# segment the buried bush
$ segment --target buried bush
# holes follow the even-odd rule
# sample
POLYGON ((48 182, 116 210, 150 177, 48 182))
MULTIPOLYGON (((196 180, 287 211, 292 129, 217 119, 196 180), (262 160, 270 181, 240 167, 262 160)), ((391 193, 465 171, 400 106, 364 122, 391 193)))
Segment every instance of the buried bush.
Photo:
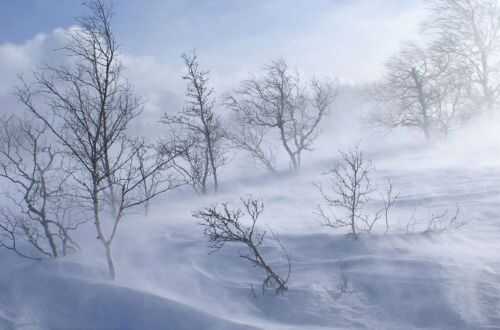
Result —
POLYGON ((262 290, 269 289, 274 289, 276 294, 284 293, 288 288, 288 283, 291 272, 291 266, 290 259, 283 246, 277 236, 272 233, 269 238, 266 231, 260 230, 255 226, 264 209, 264 203, 258 200, 249 198, 241 200, 244 210, 230 207, 228 203, 223 203, 217 206, 209 207, 195 213, 194 217, 201 220, 200 225, 204 227, 204 234, 207 236, 210 243, 210 247, 216 251, 220 249, 227 243, 237 243, 243 245, 247 248, 246 253, 240 254, 240 257, 248 261, 253 265, 261 270, 265 273, 265 277, 262 283, 262 290), (262 248, 268 240, 275 241, 280 246, 287 261, 288 271, 285 277, 276 272, 264 257, 262 253, 262 248), (243 219, 246 215, 249 219, 248 224, 243 223, 243 219))
POLYGON ((370 179, 370 173, 373 169, 370 161, 366 160, 359 147, 347 152, 340 152, 340 162, 335 168, 327 172, 328 180, 328 185, 316 184, 317 187, 322 197, 324 204, 318 206, 319 214, 323 220, 323 225, 333 228, 339 228, 348 227, 353 238, 356 240, 361 232, 365 232, 370 233, 377 221, 384 217, 386 225, 386 232, 388 231, 389 225, 389 212, 399 196, 393 192, 393 187, 390 181, 384 197, 384 208, 374 213, 370 213, 365 210, 368 203, 373 202, 373 195, 377 190, 372 183, 370 179))

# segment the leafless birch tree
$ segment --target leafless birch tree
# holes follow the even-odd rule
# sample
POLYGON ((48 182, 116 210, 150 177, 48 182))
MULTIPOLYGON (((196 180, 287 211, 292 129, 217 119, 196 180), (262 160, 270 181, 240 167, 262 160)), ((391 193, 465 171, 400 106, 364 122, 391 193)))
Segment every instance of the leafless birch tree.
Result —
POLYGON ((435 48, 424 48, 409 42, 400 53, 392 57, 386 64, 387 73, 383 80, 371 90, 374 99, 381 107, 381 111, 374 115, 375 121, 390 127, 412 127, 421 130, 428 141, 438 133, 446 135, 451 128, 459 124, 461 119, 465 117, 468 107, 467 84, 456 65, 455 58, 450 54, 444 54, 435 50, 435 48))
POLYGON ((322 205, 318 207, 320 216, 323 218, 325 226, 336 228, 349 227, 353 238, 357 239, 360 231, 370 232, 375 222, 379 219, 379 215, 372 216, 365 214, 363 210, 369 200, 369 197, 375 190, 370 180, 369 175, 371 168, 371 163, 365 159, 362 153, 358 149, 348 152, 340 152, 341 160, 337 167, 326 173, 330 178, 329 188, 331 192, 327 192, 321 183, 317 185, 318 189, 327 205, 328 209, 325 209, 322 205), (341 215, 336 215, 335 211, 340 211, 341 215))
POLYGON ((143 204, 156 196, 173 188, 177 185, 166 177, 162 185, 149 194, 143 195, 144 183, 148 180, 158 180, 157 175, 168 167, 176 153, 167 153, 157 154, 145 164, 141 159, 150 158, 143 152, 152 153, 140 140, 130 137, 127 127, 140 114, 140 103, 121 73, 122 69, 119 59, 118 45, 111 28, 112 8, 102 0, 93 0, 85 4, 91 14, 78 20, 79 28, 71 33, 70 40, 62 50, 69 60, 70 64, 47 68, 35 74, 35 80, 33 84, 24 83, 17 91, 19 101, 48 128, 57 141, 72 158, 74 170, 71 179, 78 184, 77 195, 89 205, 97 234, 97 238, 103 245, 110 275, 114 280, 116 272, 112 256, 112 244, 117 235, 118 229, 129 209, 143 204))
POLYGON ((325 173, 329 177, 328 185, 316 184, 323 200, 323 205, 318 206, 319 214, 322 219, 325 226, 333 228, 339 228, 348 227, 353 238, 358 239, 361 232, 370 233, 376 223, 383 216, 385 217, 386 227, 386 233, 389 228, 389 213, 399 196, 398 194, 394 193, 392 183, 389 184, 383 199, 383 208, 371 213, 366 210, 368 204, 374 201, 373 194, 377 189, 370 179, 370 173, 373 169, 370 161, 365 158, 363 152, 357 147, 347 152, 339 152, 340 156, 339 162, 335 168, 325 173))
POLYGON ((47 127, 14 117, 10 117, 2 121, 0 129, 0 179, 6 191, 4 205, 0 211, 0 245, 24 256, 36 259, 44 257, 56 258, 64 255, 78 248, 78 244, 71 238, 71 232, 87 220, 71 194, 71 188, 67 183, 71 173, 66 167, 65 155, 47 141, 47 127))
POLYGON ((248 253, 241 254, 240 257, 247 260, 257 267, 265 272, 266 276, 262 284, 262 289, 270 288, 274 288, 276 295, 282 293, 288 289, 287 285, 291 271, 291 266, 289 257, 279 239, 274 235, 272 237, 283 251, 287 262, 288 272, 285 278, 280 276, 265 259, 262 253, 263 244, 267 241, 266 232, 259 230, 256 226, 258 220, 264 209, 264 204, 260 201, 249 198, 241 200, 245 210, 231 208, 227 203, 214 207, 210 207, 195 213, 194 217, 200 219, 205 232, 213 249, 217 250, 223 247, 227 243, 241 243, 247 247, 248 253), (242 220, 245 214, 250 218, 248 224, 244 224, 242 220))
POLYGON ((266 142, 266 139, 269 134, 269 130, 265 127, 251 125, 241 118, 237 118, 233 128, 226 131, 226 135, 233 147, 239 150, 242 150, 249 153, 254 160, 270 172, 275 174, 278 173, 276 166, 275 152, 273 146, 266 142))
POLYGON ((463 71, 467 74, 475 93, 478 97, 479 104, 490 111, 497 103, 500 91, 500 3, 496 0, 428 0, 431 16, 424 24, 424 29, 437 37, 435 44, 443 54, 453 54, 460 62, 463 71))
POLYGON ((188 178, 195 190, 203 194, 207 193, 208 178, 213 177, 213 191, 217 192, 219 185, 218 169, 224 164, 223 133, 221 122, 214 110, 215 104, 214 91, 209 84, 209 72, 200 68, 197 55, 193 50, 193 54, 186 54, 182 56, 186 69, 186 73, 182 78, 188 82, 186 91, 187 103, 181 112, 175 115, 165 114, 162 120, 172 131, 177 128, 177 132, 183 135, 187 135, 188 145, 181 157, 184 161, 180 160, 176 161, 176 167, 188 178))
POLYGON ((328 112, 336 96, 335 88, 329 83, 322 83, 314 79, 309 86, 302 84, 298 74, 292 72, 284 60, 277 60, 266 66, 262 77, 250 79, 242 82, 240 87, 226 99, 228 107, 233 110, 237 118, 236 122, 242 124, 242 135, 238 135, 238 130, 233 136, 236 145, 249 152, 257 159, 263 162, 268 169, 272 169, 272 160, 268 158, 262 146, 262 138, 271 132, 278 136, 281 144, 288 156, 292 170, 297 171, 301 166, 303 153, 310 150, 319 133, 319 125, 328 112), (249 135, 252 139, 246 140, 249 135))

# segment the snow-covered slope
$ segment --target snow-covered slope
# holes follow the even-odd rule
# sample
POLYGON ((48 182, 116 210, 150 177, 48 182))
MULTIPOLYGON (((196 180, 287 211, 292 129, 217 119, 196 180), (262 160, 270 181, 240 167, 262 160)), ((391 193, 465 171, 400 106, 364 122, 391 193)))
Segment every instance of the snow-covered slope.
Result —
MULTIPOLYGON (((391 177, 402 198, 392 216, 391 231, 387 236, 381 228, 357 241, 347 238, 342 231, 322 227, 315 211, 320 198, 312 183, 321 180, 321 172, 332 164, 328 161, 319 162, 296 177, 273 178, 264 177, 225 183, 223 193, 202 199, 184 191, 158 202, 148 216, 137 214, 124 223, 114 249, 119 272, 117 282, 107 281, 100 249, 90 234, 81 238, 85 251, 66 260, 37 263, 19 259, 4 251, 0 251, 2 263, 0 274, 0 329, 215 329, 500 329, 500 192, 500 168, 493 163, 484 162, 478 165, 450 160, 436 162, 432 153, 419 151, 388 155, 380 154, 371 155, 378 169, 376 180, 391 177), (292 259, 292 274, 289 291, 281 296, 249 290, 258 287, 262 274, 239 257, 240 247, 231 244, 211 255, 200 227, 191 215, 192 211, 219 201, 237 201, 241 194, 262 198, 266 207, 260 225, 279 234, 292 259), (457 205, 461 208, 460 218, 468 223, 460 229, 438 234, 420 234, 432 212, 448 209, 453 211, 457 205), (418 220, 407 234, 408 223, 412 217, 418 220)), ((276 247, 270 246, 263 251, 279 271, 286 269, 276 247)))
POLYGON ((2 287, 2 303, 4 312, 2 329, 177 329, 181 330, 198 329, 211 329, 215 330, 224 329, 256 329, 252 327, 228 321, 170 299, 152 294, 106 283, 96 283, 89 280, 84 280, 53 273, 53 265, 48 264, 44 266, 19 268, 6 279, 7 287, 2 287))

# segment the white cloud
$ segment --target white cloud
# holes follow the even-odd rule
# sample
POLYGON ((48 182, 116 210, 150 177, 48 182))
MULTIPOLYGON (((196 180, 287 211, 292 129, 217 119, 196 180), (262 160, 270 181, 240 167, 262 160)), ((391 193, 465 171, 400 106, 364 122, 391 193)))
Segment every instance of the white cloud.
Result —
MULTIPOLYGON (((383 69, 383 62, 398 48, 401 41, 414 37, 418 31, 418 24, 422 15, 422 7, 415 5, 403 6, 400 1, 390 0, 356 0, 336 6, 331 6, 329 10, 317 15, 317 19, 302 26, 289 29, 282 28, 279 32, 252 36, 246 31, 244 38, 223 43, 216 40, 208 47, 198 49, 201 65, 211 71, 214 85, 219 95, 231 89, 241 80, 256 72, 266 63, 278 57, 283 57, 289 61, 291 65, 301 71, 323 77, 338 77, 347 82, 356 82, 376 79, 383 69)), ((185 84, 182 80, 183 66, 180 54, 168 57, 158 53, 162 49, 160 44, 158 49, 143 49, 145 55, 121 54, 126 69, 124 73, 139 94, 145 100, 144 123, 152 123, 142 128, 149 130, 159 130, 157 123, 162 113, 169 111, 175 111, 181 108, 185 84)), ((44 63, 59 63, 64 60, 56 50, 63 44, 69 30, 76 27, 65 29, 57 29, 47 34, 37 34, 33 39, 17 44, 0 44, 0 101, 3 109, 16 107, 11 94, 16 83, 18 74, 31 72, 44 63)), ((127 43, 126 36, 119 36, 121 45, 127 43)), ((192 40, 194 48, 197 40, 192 40)))
POLYGON ((375 1, 359 1, 351 6, 345 6, 337 11, 326 13, 313 29, 305 32, 287 45, 284 52, 290 54, 291 59, 299 65, 306 67, 311 73, 335 75, 344 81, 353 82, 374 81, 383 70, 383 65, 387 58, 399 48, 401 41, 416 37, 422 14, 421 8, 413 7, 404 10, 390 1, 373 0, 375 1))
POLYGON ((306 73, 322 76, 336 76, 347 82, 363 82, 375 80, 382 71, 385 60, 398 49, 401 42, 418 36, 420 22, 424 13, 422 4, 403 5, 401 1, 387 0, 366 0, 362 1, 350 1, 342 5, 332 6, 320 15, 316 20, 298 28, 290 22, 290 32, 256 36, 226 44, 218 44, 201 50, 200 54, 217 72, 216 77, 222 87, 230 87, 234 82, 247 76, 271 60, 280 57, 287 59, 291 65, 306 73))
MULTIPOLYGON (((136 127, 145 131, 158 130, 158 121, 163 112, 178 110, 181 105, 181 101, 179 97, 183 92, 183 83, 180 78, 182 68, 180 60, 172 65, 160 62, 153 57, 137 57, 123 53, 121 59, 125 67, 124 74, 144 101, 143 122, 136 127)), ((20 44, 5 43, 0 45, 0 71, 2 75, 0 79, 0 112, 22 112, 22 107, 17 103, 13 94, 15 87, 19 82, 18 76, 23 75, 29 82, 31 73, 46 64, 60 64, 67 60, 62 52, 57 50, 62 48, 69 32, 76 27, 71 27, 67 29, 57 29, 49 34, 38 34, 32 39, 20 44)))

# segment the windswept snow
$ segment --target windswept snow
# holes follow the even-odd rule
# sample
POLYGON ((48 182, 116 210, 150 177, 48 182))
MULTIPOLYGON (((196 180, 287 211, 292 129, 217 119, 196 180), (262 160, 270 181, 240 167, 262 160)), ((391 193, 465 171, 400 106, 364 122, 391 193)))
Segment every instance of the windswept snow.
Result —
MULTIPOLYGON (((312 183, 322 179, 321 172, 331 166, 331 161, 322 161, 304 171, 302 175, 270 179, 265 176, 227 184, 219 195, 201 198, 182 190, 159 201, 147 217, 139 213, 126 221, 115 248, 119 279, 115 282, 108 281, 98 244, 62 261, 33 262, 19 259, 5 251, 1 251, 3 261, 0 276, 0 329, 170 329, 174 330, 209 329, 309 329, 500 329, 500 262, 498 258, 498 243, 500 236, 500 170, 488 161, 479 166, 465 166, 449 157, 447 161, 433 161, 433 152, 410 150, 403 153, 378 153, 370 155, 378 170, 374 176, 378 183, 390 176, 402 197, 392 216, 392 231, 384 236, 382 227, 374 234, 355 241, 345 236, 343 231, 323 228, 315 211, 320 198, 312 183), (201 230, 191 212, 219 201, 237 202, 240 195, 252 194, 265 202, 265 212, 259 223, 263 229, 271 229, 280 236, 292 259, 292 274, 289 291, 281 296, 261 293, 259 284, 262 274, 239 257, 239 245, 228 245, 218 252, 211 254, 201 230), (439 234, 422 234, 430 215, 448 208, 452 213, 458 204, 461 219, 467 223, 464 227, 439 234), (416 222, 409 233, 407 224, 413 216, 416 222)), ((263 251, 278 271, 287 271, 276 246, 269 246, 263 251)), ((83 246, 93 246, 91 228, 81 239, 83 246)))

